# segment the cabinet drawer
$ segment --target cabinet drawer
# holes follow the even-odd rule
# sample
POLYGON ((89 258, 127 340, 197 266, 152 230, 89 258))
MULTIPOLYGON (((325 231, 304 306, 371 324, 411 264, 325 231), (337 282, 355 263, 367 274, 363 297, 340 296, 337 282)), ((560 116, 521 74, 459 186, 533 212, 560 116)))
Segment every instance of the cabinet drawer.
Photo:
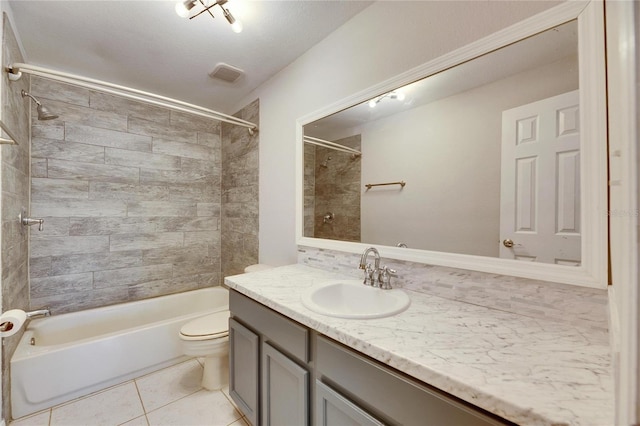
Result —
POLYGON ((474 407, 444 392, 423 385, 404 376, 379 362, 371 360, 340 344, 322 336, 318 336, 316 352, 316 377, 362 408, 387 424, 418 425, 424 426, 435 425, 477 426, 504 425, 510 423, 474 407))
POLYGON ((266 341, 273 341, 276 346, 290 355, 305 363, 309 362, 309 332, 307 328, 275 312, 242 294, 231 289, 230 294, 229 303, 231 314, 259 334, 263 335, 266 341))

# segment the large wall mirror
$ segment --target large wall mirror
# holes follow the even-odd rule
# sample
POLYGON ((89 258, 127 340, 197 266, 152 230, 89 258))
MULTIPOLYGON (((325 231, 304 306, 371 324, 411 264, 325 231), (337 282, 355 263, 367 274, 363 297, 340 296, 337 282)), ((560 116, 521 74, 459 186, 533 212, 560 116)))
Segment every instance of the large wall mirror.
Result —
POLYGON ((601 3, 571 3, 559 6, 330 107, 299 120, 297 233, 299 244, 357 252, 372 244, 389 257, 596 287, 606 286, 606 139, 604 96, 604 59, 601 3))

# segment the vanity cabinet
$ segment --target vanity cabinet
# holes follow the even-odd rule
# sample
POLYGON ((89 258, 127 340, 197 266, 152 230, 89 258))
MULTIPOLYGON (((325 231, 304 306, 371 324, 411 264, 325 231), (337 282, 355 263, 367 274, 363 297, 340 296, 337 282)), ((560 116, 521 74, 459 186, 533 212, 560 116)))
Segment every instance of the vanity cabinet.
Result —
POLYGON ((316 379, 315 388, 316 397, 315 408, 315 425, 330 426, 346 426, 350 425, 373 426, 383 426, 383 423, 376 419, 364 410, 342 395, 320 381, 316 379))
POLYGON ((505 425, 510 423, 405 375, 348 347, 334 341, 232 290, 230 294, 230 396, 253 425, 307 425, 311 423, 318 426, 377 425, 439 425, 474 426, 505 425))
POLYGON ((350 424, 365 425, 405 425, 438 426, 442 425, 473 426, 505 425, 510 423, 483 411, 434 388, 425 385, 326 337, 318 335, 315 341, 315 369, 316 379, 322 386, 320 392, 316 386, 316 425, 333 426, 350 424), (347 423, 346 418, 358 419, 347 423))
POLYGON ((229 300, 231 315, 229 324, 230 336, 230 347, 229 392, 233 400, 253 425, 306 425, 310 423, 309 411, 310 373, 307 365, 309 361, 309 329, 300 325, 235 291, 231 291, 229 300))

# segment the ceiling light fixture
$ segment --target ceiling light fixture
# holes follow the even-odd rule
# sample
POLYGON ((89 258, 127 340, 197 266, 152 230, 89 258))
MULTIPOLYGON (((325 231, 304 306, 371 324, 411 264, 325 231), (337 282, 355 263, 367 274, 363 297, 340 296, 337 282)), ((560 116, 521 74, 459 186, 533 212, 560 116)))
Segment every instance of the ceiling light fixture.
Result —
POLYGON ((217 0, 210 4, 206 3, 202 0, 184 0, 177 3, 175 7, 175 11, 180 17, 192 19, 205 12, 207 12, 213 19, 215 17, 210 9, 217 5, 222 9, 224 16, 231 26, 232 30, 237 33, 241 32, 243 28, 242 23, 236 19, 234 17, 229 10, 224 7, 228 0, 217 0), (203 7, 204 8, 190 17, 191 11, 198 2, 203 7))
POLYGON ((387 93, 372 99, 368 102, 369 107, 371 108, 375 108, 377 104, 385 98, 395 99, 399 101, 403 101, 405 98, 405 94, 401 92, 396 91, 392 91, 392 92, 387 93))

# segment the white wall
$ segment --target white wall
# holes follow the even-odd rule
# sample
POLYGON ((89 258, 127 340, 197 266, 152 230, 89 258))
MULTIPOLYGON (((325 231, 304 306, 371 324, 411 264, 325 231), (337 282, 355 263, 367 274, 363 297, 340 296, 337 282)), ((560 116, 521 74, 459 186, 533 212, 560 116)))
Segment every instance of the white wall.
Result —
POLYGON ((640 186, 638 182, 640 163, 638 140, 640 116, 638 85, 640 81, 639 28, 640 9, 637 2, 606 1, 608 98, 609 127, 610 219, 611 288, 610 293, 612 351, 616 384, 616 424, 624 425, 640 423, 640 345, 639 308, 640 304, 639 279, 639 259, 640 232, 638 215, 640 208, 640 186))
POLYGON ((315 46, 240 102, 236 110, 259 96, 261 106, 260 153, 260 262, 278 265, 296 262, 295 219, 295 163, 296 119, 412 68, 558 4, 558 2, 520 1, 444 1, 381 1, 373 4, 315 46))

